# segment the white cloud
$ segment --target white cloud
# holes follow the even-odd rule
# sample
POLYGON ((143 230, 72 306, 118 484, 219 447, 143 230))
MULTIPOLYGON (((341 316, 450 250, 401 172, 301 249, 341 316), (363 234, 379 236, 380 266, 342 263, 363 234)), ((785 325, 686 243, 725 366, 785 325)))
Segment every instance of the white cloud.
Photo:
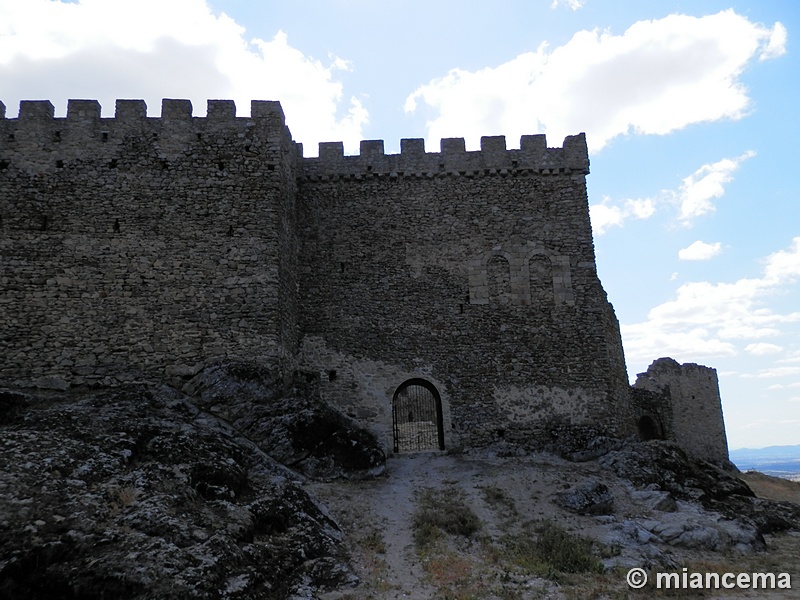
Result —
MULTIPOLYGON (((692 360, 705 357, 733 355, 738 352, 737 342, 758 340, 779 335, 789 324, 800 323, 800 312, 780 313, 772 310, 765 305, 767 297, 800 279, 800 237, 795 237, 789 249, 771 254, 765 261, 761 277, 740 279, 732 283, 689 282, 682 285, 676 290, 675 298, 651 309, 645 322, 621 326, 626 356, 636 361, 646 361, 655 356, 671 355, 678 360, 692 360)), ((764 354, 763 350, 772 344, 753 344, 749 346, 752 354, 764 354)), ((800 373, 800 367, 780 367, 771 371, 777 373, 779 369, 797 369, 800 373)))
POLYGON ((223 98, 236 100, 238 115, 248 115, 251 99, 281 100, 293 137, 309 146, 310 153, 315 153, 317 141, 343 140, 349 151, 356 150, 369 115, 359 99, 344 97, 342 85, 334 75, 349 68, 347 61, 332 56, 327 64, 307 56, 290 45, 284 32, 279 32, 270 40, 245 38, 245 30, 225 14, 215 15, 204 0, 82 0, 76 4, 44 0, 0 0, 0 78, 3 82, 3 98, 11 113, 21 99, 51 99, 60 115, 64 113, 67 98, 95 98, 101 102, 104 116, 112 116, 116 98, 142 98, 147 102, 150 115, 158 115, 162 97, 191 98, 197 114, 205 114, 206 99, 223 98))
POLYGON ((602 203, 590 206, 590 218, 593 231, 595 236, 604 234, 610 227, 617 226, 621 226, 624 220, 622 209, 617 206, 609 206, 605 199, 602 203))
POLYGON ((616 136, 627 134, 666 134, 691 124, 743 117, 750 108, 750 100, 739 76, 755 58, 774 58, 785 51, 785 28, 778 22, 771 28, 753 22, 729 9, 714 15, 699 17, 671 15, 661 19, 638 21, 620 36, 598 30, 577 32, 567 44, 551 49, 543 43, 536 52, 524 53, 503 64, 473 72, 456 68, 418 88, 406 99, 405 110, 413 113, 421 102, 434 109, 436 116, 428 122, 428 141, 432 147, 441 137, 462 136, 477 149, 480 135, 501 134, 517 139, 520 134, 546 132, 556 144, 566 135, 585 130, 591 149, 596 152, 616 136))
POLYGON ((585 0, 553 0, 550 8, 556 9, 559 5, 563 5, 575 11, 583 7, 585 0))
POLYGON ((646 219, 652 216, 656 210, 654 199, 630 199, 625 201, 622 207, 609 205, 610 199, 604 196, 602 203, 590 206, 590 218, 594 235, 603 235, 610 227, 617 226, 622 226, 625 220, 631 218, 642 219, 646 219))
POLYGON ((693 218, 716 211, 712 200, 723 196, 725 192, 724 184, 729 183, 733 178, 732 174, 740 165, 743 161, 756 155, 753 151, 748 151, 735 158, 727 158, 711 164, 704 165, 683 180, 678 196, 680 207, 679 218, 684 224, 688 224, 693 218))
POLYGON ((793 238, 791 247, 788 251, 782 250, 774 253, 767 257, 765 261, 765 279, 770 282, 777 285, 784 282, 790 282, 800 278, 800 236, 793 238))
POLYGON ((773 422, 765 419, 761 419, 742 425, 737 428, 740 430, 744 430, 761 429, 769 425, 773 425, 773 422))
MULTIPOLYGON (((778 362, 783 363, 796 363, 800 362, 800 352, 790 352, 786 357, 779 360, 778 362)), ((798 387, 800 387, 800 382, 797 383, 798 387)))
POLYGON ((794 383, 786 384, 774 384, 768 387, 769 390, 776 390, 800 387, 800 382, 792 382, 794 383))
MULTIPOLYGON (((735 158, 726 158, 714 163, 703 165, 691 175, 684 178, 679 190, 663 190, 651 198, 625 200, 621 206, 611 204, 611 199, 605 196, 600 204, 590 205, 590 214, 594 235, 602 235, 615 226, 621 227, 628 218, 644 219, 651 218, 662 206, 678 206, 678 219, 685 225, 689 225, 692 218, 711 212, 717 209, 711 200, 723 196, 725 192, 724 184, 730 183, 733 179, 733 173, 743 161, 756 155, 750 150, 735 158)), ((678 253, 681 260, 708 260, 721 252, 721 244, 708 244, 698 241, 678 253)))
POLYGON ((784 55, 786 52, 787 30, 781 23, 776 22, 766 46, 763 50, 759 57, 760 60, 767 60, 784 55))
POLYGON ((743 374, 742 377, 749 378, 755 377, 756 378, 775 378, 800 375, 800 367, 773 367, 775 368, 763 369, 754 374, 743 374))
POLYGON ((745 347, 745 351, 754 355, 761 356, 779 353, 783 351, 782 347, 778 345, 769 343, 760 342, 758 343, 753 343, 749 344, 745 347))
POLYGON ((678 256, 680 260, 697 261, 702 261, 709 260, 721 253, 721 242, 707 243, 699 240, 678 251, 678 256))

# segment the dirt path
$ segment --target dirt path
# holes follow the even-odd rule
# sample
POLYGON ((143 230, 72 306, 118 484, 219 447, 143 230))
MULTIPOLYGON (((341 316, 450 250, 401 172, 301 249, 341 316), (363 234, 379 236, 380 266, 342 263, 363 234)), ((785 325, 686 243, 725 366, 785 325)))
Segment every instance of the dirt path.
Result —
POLYGON ((376 486, 372 506, 380 523, 383 524, 385 551, 385 560, 387 567, 387 582, 392 589, 386 591, 384 598, 430 599, 435 591, 425 581, 425 574, 415 551, 412 528, 415 490, 426 485, 436 474, 430 471, 437 471, 438 457, 420 454, 393 459, 388 462, 389 478, 384 485, 376 486))
MULTIPOLYGON (((342 528, 344 540, 351 555, 353 567, 361 582, 357 587, 319 595, 320 600, 428 600, 443 596, 442 590, 465 585, 465 593, 451 597, 511 598, 525 600, 536 598, 565 598, 561 585, 520 571, 487 555, 483 539, 496 549, 505 536, 528 532, 528 524, 544 520, 557 523, 569 531, 598 540, 618 538, 623 521, 655 518, 667 521, 678 518, 681 513, 657 513, 633 501, 630 484, 612 476, 594 463, 570 463, 548 454, 503 459, 490 455, 452 456, 435 452, 399 455, 388 459, 384 477, 365 481, 308 482, 304 487, 324 505, 342 528), (419 502, 418 494, 427 487, 459 495, 480 522, 480 533, 437 555, 439 570, 433 570, 430 554, 424 566, 414 541, 413 522, 419 502), (565 512, 553 503, 554 494, 590 477, 599 477, 607 483, 615 498, 615 516, 580 516, 565 512)), ((764 569, 758 556, 733 558, 663 545, 659 549, 676 564, 690 565, 698 561, 719 560, 723 569, 743 571, 764 569)), ((575 598, 599 587, 626 596, 630 591, 624 582, 625 567, 617 572, 573 578, 575 598)), ((794 564, 800 536, 782 538, 774 545, 774 558, 780 564, 794 564)), ((641 564, 644 559, 638 541, 625 539, 619 564, 641 564)), ((769 597, 789 598, 776 590, 769 597)))
POLYGON ((412 525, 416 506, 415 495, 425 488, 453 487, 463 493, 465 501, 480 520, 483 534, 497 538, 507 527, 510 515, 504 505, 486 503, 484 492, 487 488, 499 490, 516 501, 521 513, 514 512, 514 519, 524 514, 527 518, 546 516, 541 509, 550 505, 531 500, 550 487, 546 459, 538 458, 540 469, 520 468, 519 461, 486 457, 465 459, 440 453, 414 453, 388 458, 385 477, 362 482, 307 483, 306 488, 327 506, 345 533, 345 540, 353 553, 353 565, 363 584, 356 589, 322 596, 325 600, 374 598, 424 600, 436 597, 438 591, 431 586, 415 549, 412 525))
POLYGON ((436 590, 428 582, 414 544, 412 525, 416 508, 415 495, 427 487, 454 486, 463 492, 467 502, 480 519, 486 534, 499 535, 499 525, 504 516, 485 503, 482 493, 483 487, 495 485, 498 476, 502 477, 505 487, 513 485, 521 490, 531 484, 527 478, 515 477, 513 472, 507 472, 508 462, 487 460, 469 461, 438 453, 417 453, 392 457, 387 461, 386 476, 376 480, 361 482, 310 483, 306 487, 328 507, 345 532, 348 545, 354 549, 354 566, 363 583, 371 582, 366 589, 360 588, 349 593, 338 593, 323 597, 332 600, 339 598, 371 598, 426 600, 436 596, 436 590), (497 473, 498 467, 505 472, 497 473))
MULTIPOLYGON (((433 454, 414 454, 388 459, 386 477, 368 482, 336 484, 308 484, 309 490, 326 504, 351 538, 351 546, 362 548, 363 554, 354 556, 354 567, 363 581, 380 582, 371 592, 387 599, 429 600, 436 592, 425 580, 425 574, 415 551, 412 529, 415 491, 437 480, 447 457, 433 454)), ((348 596, 336 593, 326 597, 331 599, 348 596)), ((361 598, 364 589, 350 597, 361 598)))

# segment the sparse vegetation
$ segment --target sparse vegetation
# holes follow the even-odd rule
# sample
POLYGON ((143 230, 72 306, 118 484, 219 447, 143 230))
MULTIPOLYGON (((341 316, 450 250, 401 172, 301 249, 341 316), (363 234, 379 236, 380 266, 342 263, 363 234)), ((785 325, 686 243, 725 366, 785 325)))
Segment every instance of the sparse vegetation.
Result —
POLYGON ((451 486, 443 489, 423 488, 417 497, 417 509, 414 515, 413 525, 415 542, 420 551, 447 534, 469 537, 481 529, 481 524, 478 517, 466 503, 463 491, 451 486))
MULTIPOLYGON (((531 577, 548 579, 560 583, 565 582, 565 574, 602 573, 603 567, 597 556, 594 542, 569 532, 561 526, 549 521, 526 524, 521 532, 506 535, 497 541, 489 535, 475 536, 483 528, 480 520, 467 503, 465 495, 461 489, 449 485, 443 488, 423 488, 417 495, 413 526, 414 540, 426 573, 443 598, 458 600, 484 599, 488 595, 511 599, 519 598, 519 583, 531 577), (464 546, 464 538, 471 540, 464 546)), ((482 497, 488 505, 508 514, 517 515, 514 499, 497 486, 480 486, 482 497)))
POLYGON ((372 529, 362 538, 361 543, 364 549, 379 554, 386 554, 386 548, 383 536, 380 531, 376 529, 372 529))
POLYGON ((124 487, 114 487, 109 490, 111 511, 111 516, 116 515, 123 511, 127 507, 133 505, 137 500, 141 490, 131 486, 126 486, 124 487))
MULTIPOLYGON (((383 517, 388 526, 382 529, 356 511, 360 524, 355 537, 361 551, 362 585, 352 600, 371 600, 422 588, 423 596, 446 600, 524 600, 554 598, 561 600, 620 600, 646 598, 717 597, 703 590, 659 589, 650 584, 641 590, 632 590, 625 581, 632 554, 623 537, 598 537, 598 523, 593 518, 563 513, 551 502, 552 492, 580 481, 584 474, 571 471, 555 473, 560 466, 546 463, 527 473, 487 469, 476 476, 476 469, 457 470, 452 458, 441 461, 448 468, 428 469, 425 477, 419 477, 420 465, 410 459, 406 475, 416 469, 405 490, 407 507, 412 514, 401 521, 383 517), (414 543, 415 556, 407 555, 408 543, 414 543), (597 539, 618 540, 607 546, 597 539)), ((799 576, 795 565, 800 539, 796 534, 767 536, 768 552, 749 555, 714 553, 677 549, 664 555, 674 562, 640 559, 654 582, 655 572, 686 568, 693 572, 791 572, 793 584, 799 576)), ((391 502, 401 481, 398 476, 388 497, 383 495, 382 502, 391 502)), ((780 599, 794 597, 772 589, 770 596, 780 599)))
POLYGON ((541 521, 532 532, 528 530, 520 534, 506 536, 502 542, 505 557, 513 564, 531 574, 548 579, 559 581, 563 579, 563 574, 590 573, 599 573, 604 570, 594 550, 594 542, 569 532, 559 525, 549 521, 541 521))
POLYGON ((503 510, 513 515, 517 515, 517 511, 515 503, 512 497, 504 490, 494 485, 486 485, 484 486, 479 486, 485 501, 488 505, 496 509, 503 510))

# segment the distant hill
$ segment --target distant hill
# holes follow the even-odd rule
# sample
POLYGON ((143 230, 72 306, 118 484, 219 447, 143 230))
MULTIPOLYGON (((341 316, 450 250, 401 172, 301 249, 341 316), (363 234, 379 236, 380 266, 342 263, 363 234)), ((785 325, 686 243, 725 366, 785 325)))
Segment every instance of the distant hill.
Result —
POLYGON ((774 446, 757 449, 737 449, 729 452, 730 459, 741 471, 756 470, 769 475, 793 479, 800 477, 800 444, 791 446, 774 446))

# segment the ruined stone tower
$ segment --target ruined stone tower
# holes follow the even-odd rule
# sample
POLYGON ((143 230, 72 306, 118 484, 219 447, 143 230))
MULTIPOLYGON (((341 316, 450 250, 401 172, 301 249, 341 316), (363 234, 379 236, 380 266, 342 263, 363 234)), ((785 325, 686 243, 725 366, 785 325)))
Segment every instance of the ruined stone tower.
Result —
POLYGON ((691 363, 681 364, 670 358, 660 358, 652 363, 646 372, 638 375, 632 391, 640 437, 647 439, 669 439, 675 441, 692 457, 723 464, 729 460, 727 441, 722 412, 717 374, 715 369, 691 363))

